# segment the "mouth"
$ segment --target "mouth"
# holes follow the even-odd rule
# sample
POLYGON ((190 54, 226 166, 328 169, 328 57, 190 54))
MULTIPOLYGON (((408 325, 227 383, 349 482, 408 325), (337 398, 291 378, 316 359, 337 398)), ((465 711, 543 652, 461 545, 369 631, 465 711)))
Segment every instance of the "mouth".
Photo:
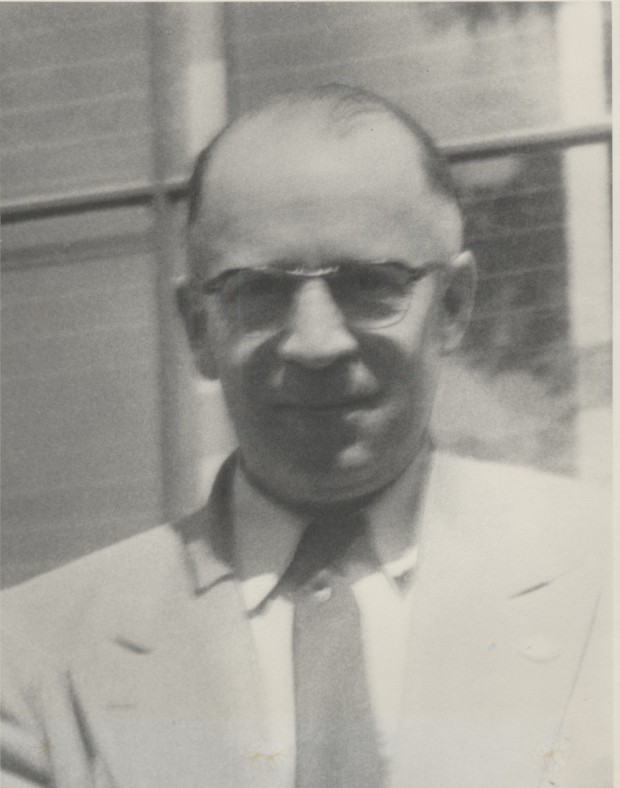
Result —
POLYGON ((320 414, 339 413, 348 412, 357 410, 370 409, 377 406, 380 397, 376 396, 371 396, 342 399, 312 400, 295 400, 276 403, 277 410, 284 412, 304 412, 320 414))

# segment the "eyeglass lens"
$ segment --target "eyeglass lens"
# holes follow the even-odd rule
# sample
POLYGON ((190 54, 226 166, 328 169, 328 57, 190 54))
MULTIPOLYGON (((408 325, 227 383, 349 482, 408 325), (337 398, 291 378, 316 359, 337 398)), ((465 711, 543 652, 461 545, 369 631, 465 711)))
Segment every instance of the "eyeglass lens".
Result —
MULTIPOLYGON (((381 327, 397 321, 407 309, 411 293, 411 269, 407 270, 402 266, 385 264, 381 265, 356 263, 349 266, 342 266, 320 276, 327 283, 333 298, 348 324, 357 327, 381 327)), ((277 270, 272 271, 245 269, 234 272, 225 279, 220 290, 223 305, 229 318, 237 321, 247 329, 257 329, 280 325, 284 322, 293 302, 296 292, 304 277, 277 270)), ((420 270, 420 277, 426 271, 420 270)))

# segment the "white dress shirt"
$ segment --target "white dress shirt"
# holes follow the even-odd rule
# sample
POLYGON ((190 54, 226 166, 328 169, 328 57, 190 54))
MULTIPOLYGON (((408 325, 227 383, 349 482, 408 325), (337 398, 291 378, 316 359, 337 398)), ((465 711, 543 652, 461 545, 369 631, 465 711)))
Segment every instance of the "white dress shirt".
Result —
MULTIPOLYGON (((417 559, 417 535, 415 525, 427 468, 426 457, 421 457, 397 481, 366 508, 371 544, 377 563, 361 570, 351 583, 360 611, 362 637, 370 697, 375 717, 380 747, 389 764, 398 725, 408 634, 409 609, 415 586, 412 582, 417 559)), ((268 719, 269 743, 257 745, 257 767, 271 770, 273 788, 293 788, 295 772, 295 719, 292 650, 293 604, 282 596, 275 596, 250 617, 258 665, 262 678, 263 703, 268 719)), ((303 532, 310 521, 267 498, 250 483, 239 469, 233 487, 233 516, 236 564, 240 573, 242 594, 247 610, 254 611, 273 590, 290 562, 303 532)))

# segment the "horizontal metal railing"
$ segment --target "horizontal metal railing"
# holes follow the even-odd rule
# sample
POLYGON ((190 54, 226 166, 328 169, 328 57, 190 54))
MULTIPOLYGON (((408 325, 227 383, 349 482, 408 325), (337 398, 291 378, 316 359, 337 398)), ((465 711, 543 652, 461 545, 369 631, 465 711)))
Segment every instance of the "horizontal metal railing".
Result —
POLYGON ((612 136, 612 126, 610 117, 597 122, 576 127, 554 127, 505 133, 480 137, 470 140, 446 144, 441 146, 442 151, 448 160, 455 163, 485 159, 516 153, 530 153, 551 149, 563 149, 580 146, 604 143, 611 144, 612 136))
MULTIPOLYGON (((173 202, 186 196, 187 187, 184 179, 177 178, 158 183, 129 184, 113 188, 102 188, 97 190, 46 196, 10 201, 0 204, 0 218, 3 224, 97 210, 151 204, 156 196, 163 195, 173 202)), ((549 149, 564 149, 579 146, 603 143, 610 145, 612 137, 612 126, 609 117, 598 122, 574 127, 544 128, 492 135, 442 145, 441 150, 450 162, 459 163, 485 159, 518 153, 528 153, 549 149)))

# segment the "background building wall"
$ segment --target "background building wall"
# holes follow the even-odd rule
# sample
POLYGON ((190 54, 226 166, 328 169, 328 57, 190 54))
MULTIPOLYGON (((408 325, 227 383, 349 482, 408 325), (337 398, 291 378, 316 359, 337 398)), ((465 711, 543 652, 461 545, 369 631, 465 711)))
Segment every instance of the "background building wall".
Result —
MULTIPOLYGON (((329 81, 346 81, 373 88, 412 111, 445 147, 482 136, 598 119, 609 111, 609 86, 604 59, 609 34, 608 3, 308 3, 1 3, 0 8, 3 203, 187 177, 193 156, 226 120, 282 90, 329 81), (571 36, 587 32, 589 43, 572 53, 571 36)), ((170 203, 162 191, 154 205, 84 212, 2 226, 2 506, 5 585, 12 583, 195 506, 201 500, 201 464, 233 444, 218 388, 196 379, 174 309, 172 281, 184 273, 184 203, 170 203)), ((433 425, 440 444, 460 452, 600 480, 609 477, 610 350, 608 161, 605 145, 566 153, 555 150, 516 153, 454 165, 467 219, 467 240, 479 260, 481 279, 474 320, 461 352, 448 361, 433 425)))
MULTIPOLYGON (((3 582, 9 583, 144 528, 161 518, 157 320, 151 211, 146 208, 126 208, 16 223, 2 227, 2 510, 3 582)), ((6 3, 0 7, 0 104, 2 108, 2 202, 104 188, 147 180, 152 177, 148 24, 144 4, 57 3, 6 3)))
POLYGON ((231 65, 229 73, 232 109, 238 112, 259 104, 264 96, 304 85, 338 81, 361 83, 415 111, 424 125, 440 142, 487 133, 544 124, 560 120, 559 80, 553 3, 339 3, 309 3, 235 3, 227 7, 231 65))

